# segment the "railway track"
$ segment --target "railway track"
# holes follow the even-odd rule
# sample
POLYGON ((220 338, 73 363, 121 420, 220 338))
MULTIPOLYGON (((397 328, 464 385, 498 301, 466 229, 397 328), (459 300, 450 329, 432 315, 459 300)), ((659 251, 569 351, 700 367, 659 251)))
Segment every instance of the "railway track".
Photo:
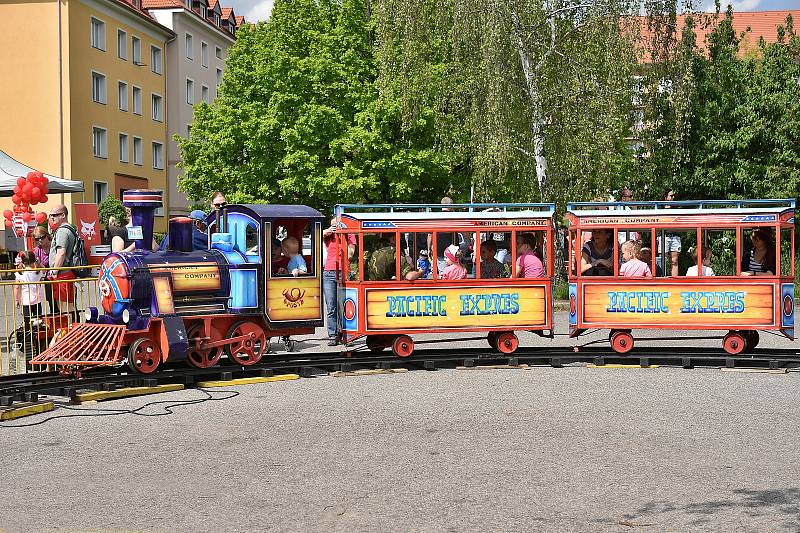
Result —
POLYGON ((179 363, 149 375, 134 374, 126 371, 127 367, 116 369, 97 369, 78 379, 53 372, 46 372, 0 377, 0 406, 8 406, 15 402, 34 402, 42 395, 72 398, 76 393, 91 390, 114 390, 124 387, 149 386, 178 383, 188 386, 207 380, 226 380, 245 377, 267 376, 286 373, 297 373, 304 377, 323 375, 333 371, 346 371, 369 368, 380 369, 403 367, 411 369, 432 370, 457 366, 475 366, 497 364, 517 365, 526 364, 557 367, 576 362, 586 362, 598 365, 624 363, 644 366, 657 365, 679 366, 690 368, 695 366, 754 367, 777 368, 800 366, 800 352, 793 350, 756 350, 749 354, 733 357, 720 350, 698 349, 642 348, 623 356, 603 347, 584 347, 577 353, 570 347, 558 348, 520 348, 511 356, 502 355, 487 348, 447 349, 419 349, 411 357, 400 359, 389 352, 373 353, 363 348, 347 353, 292 353, 270 354, 259 364, 247 367, 224 363, 208 369, 197 369, 179 363))

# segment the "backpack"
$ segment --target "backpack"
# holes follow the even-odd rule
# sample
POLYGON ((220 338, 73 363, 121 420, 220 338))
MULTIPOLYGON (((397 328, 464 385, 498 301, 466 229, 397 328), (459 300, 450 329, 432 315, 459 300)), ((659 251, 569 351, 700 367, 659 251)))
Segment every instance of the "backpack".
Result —
MULTIPOLYGON (((68 224, 61 227, 67 227, 75 238, 75 242, 72 255, 70 266, 77 267, 88 266, 88 257, 86 251, 84 242, 78 234, 75 228, 68 224)), ((73 271, 78 278, 86 278, 91 277, 91 269, 85 268, 81 268, 73 271)))

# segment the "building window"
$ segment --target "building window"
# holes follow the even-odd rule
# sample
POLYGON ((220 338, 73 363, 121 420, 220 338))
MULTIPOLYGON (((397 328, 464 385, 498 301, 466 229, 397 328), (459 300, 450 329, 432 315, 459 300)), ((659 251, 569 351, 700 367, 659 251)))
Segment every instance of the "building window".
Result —
POLYGON ((133 7, 137 9, 141 9, 141 0, 131 0, 131 3, 133 7))
POLYGON ((133 137, 133 163, 140 166, 143 164, 142 161, 143 155, 142 148, 143 144, 142 143, 142 139, 138 137, 133 137))
POLYGON ((119 158, 120 162, 125 163, 129 163, 129 150, 128 135, 124 133, 119 133, 119 158))
POLYGON ((141 56, 141 40, 133 35, 131 39, 132 47, 132 60, 135 65, 142 65, 141 56))
POLYGON ((127 48, 127 34, 124 30, 118 29, 118 57, 121 59, 126 60, 128 59, 127 48))
POLYGON ((154 169, 164 169, 163 152, 163 144, 158 142, 153 141, 152 144, 152 163, 154 169))
POLYGON ((162 50, 155 46, 151 46, 151 68, 152 72, 161 75, 162 73, 162 50))
POLYGON ((220 18, 219 14, 215 13, 213 13, 212 18, 213 23, 218 26, 220 25, 220 18))
POLYGON ((216 58, 222 60, 222 50, 220 47, 216 46, 215 49, 215 54, 216 58))
POLYGON ((192 105, 194 104, 194 84, 193 80, 187 78, 186 83, 186 103, 192 105))
POLYGON ((128 97, 128 84, 122 81, 118 81, 118 97, 119 109, 126 112, 129 110, 128 97))
POLYGON ((108 154, 107 143, 107 130, 93 125, 93 153, 94 157, 106 159, 108 154))
POLYGON ((106 93, 106 76, 100 73, 92 71, 92 101, 101 104, 106 104, 107 100, 106 93))
POLYGON ((133 104, 133 113, 138 115, 142 115, 142 91, 140 87, 133 86, 132 90, 133 104))
POLYGON ((91 46, 104 52, 106 49, 105 23, 93 17, 91 19, 91 46))
POLYGON ((203 85, 201 88, 201 93, 202 101, 206 103, 210 103, 209 94, 209 89, 207 86, 203 85))
POLYGON ((163 100, 162 96, 155 94, 151 94, 152 114, 152 118, 154 121, 163 122, 163 100))
POLYGON ((222 81, 222 77, 223 73, 222 69, 218 68, 216 70, 216 82, 218 87, 220 85, 222 81))
POLYGON ((185 41, 186 55, 187 59, 193 60, 193 39, 192 34, 186 33, 185 37, 185 41))
POLYGON ((208 68, 209 56, 208 44, 204 42, 201 42, 201 65, 206 68, 208 68))
POLYGON ((95 203, 99 204, 101 202, 108 197, 108 187, 107 183, 103 182, 98 182, 96 180, 93 184, 94 197, 95 203))

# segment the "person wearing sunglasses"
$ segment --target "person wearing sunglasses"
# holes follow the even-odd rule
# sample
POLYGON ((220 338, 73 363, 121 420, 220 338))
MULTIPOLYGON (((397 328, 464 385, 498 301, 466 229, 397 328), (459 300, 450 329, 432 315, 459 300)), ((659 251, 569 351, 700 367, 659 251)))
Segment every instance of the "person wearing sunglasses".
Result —
POLYGON ((219 210, 227 205, 227 201, 224 195, 219 190, 213 193, 211 200, 211 206, 212 210, 219 210))
MULTIPOLYGON (((33 249, 33 252, 39 264, 44 268, 49 268, 49 254, 52 241, 51 236, 43 226, 35 226, 32 232, 32 236, 35 245, 33 249)), ((53 299, 52 294, 52 284, 45 284, 45 299, 52 306, 53 299)))
MULTIPOLYGON (((77 232, 68 222, 68 211, 65 205, 57 205, 52 208, 48 215, 48 222, 53 234, 49 255, 49 268, 58 269, 64 267, 69 267, 73 265, 75 244, 78 237, 77 232)), ((73 282, 53 284, 53 299, 52 304, 54 312, 60 312, 71 311, 75 300, 75 288, 73 282)), ((52 270, 49 276, 51 280, 65 281, 77 279, 76 274, 71 270, 52 270)))

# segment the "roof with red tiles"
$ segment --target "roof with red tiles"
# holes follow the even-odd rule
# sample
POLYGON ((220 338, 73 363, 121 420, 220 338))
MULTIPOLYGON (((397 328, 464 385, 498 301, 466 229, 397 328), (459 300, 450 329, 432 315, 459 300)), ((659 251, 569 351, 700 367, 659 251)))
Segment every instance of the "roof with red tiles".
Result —
POLYGON ((143 8, 146 9, 169 8, 182 7, 186 7, 184 3, 179 0, 143 0, 143 8))
POLYGON ((155 20, 146 9, 143 4, 144 0, 139 1, 135 0, 111 0, 111 1, 123 6, 140 18, 145 20, 150 24, 155 26, 169 34, 174 35, 174 32, 170 29, 162 25, 155 20))
MULTIPOLYGON (((761 38, 768 43, 773 43, 778 41, 777 27, 781 25, 785 27, 787 15, 791 15, 793 20, 800 22, 800 10, 778 10, 774 11, 746 12, 733 12, 732 25, 736 36, 740 38, 739 55, 745 55, 747 51, 757 47, 761 38)), ((725 18, 725 14, 702 13, 693 16, 697 44, 699 48, 705 49, 707 36, 711 33, 718 22, 725 18)), ((685 26, 687 15, 679 15, 676 20, 676 28, 675 37, 679 38, 685 26)), ((647 42, 651 34, 647 29, 645 24, 642 24, 641 35, 642 42, 647 42)))
POLYGON ((222 8, 222 12, 221 13, 222 19, 228 19, 233 11, 233 8, 229 8, 225 7, 226 8, 222 8))
POLYGON ((238 28, 242 26, 245 22, 245 20, 244 16, 237 16, 235 17, 236 23, 236 27, 238 28))
MULTIPOLYGON (((208 4, 209 16, 205 21, 216 29, 230 34, 234 33, 221 24, 217 25, 211 16, 211 11, 217 9, 221 10, 221 17, 219 21, 228 20, 234 9, 222 7, 219 0, 199 0, 208 4)), ((169 9, 182 8, 197 14, 197 12, 190 7, 192 2, 185 3, 181 0, 142 0, 144 10, 151 9, 169 9)), ((237 29, 244 21, 244 17, 236 17, 237 24, 236 24, 237 29)), ((116 1, 127 2, 132 0, 118 0, 116 1)))

